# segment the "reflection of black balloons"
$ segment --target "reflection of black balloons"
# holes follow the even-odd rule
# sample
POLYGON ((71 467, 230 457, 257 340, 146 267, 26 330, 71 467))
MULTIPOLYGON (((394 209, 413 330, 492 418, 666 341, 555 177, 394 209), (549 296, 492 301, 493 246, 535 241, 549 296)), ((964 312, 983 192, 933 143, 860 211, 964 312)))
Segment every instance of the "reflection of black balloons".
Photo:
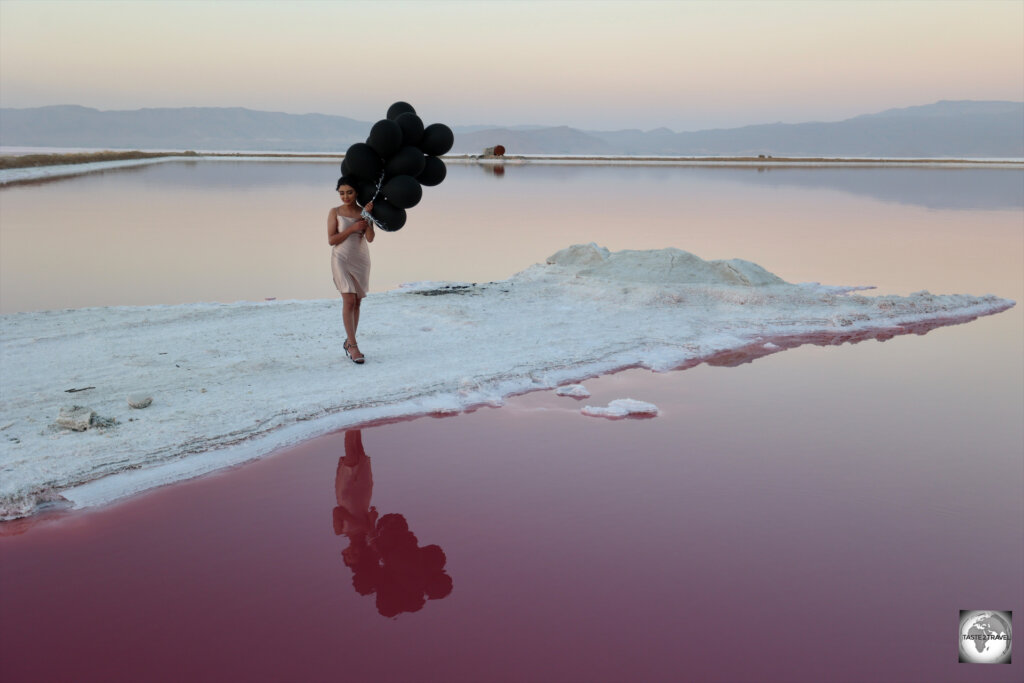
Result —
POLYGON ((452 581, 445 571, 446 557, 440 547, 435 545, 419 547, 417 538, 410 530, 403 515, 391 513, 381 517, 376 524, 377 535, 374 545, 381 558, 381 570, 376 582, 377 606, 379 613, 387 617, 392 617, 402 612, 416 612, 424 606, 426 599, 441 599, 450 594, 452 589, 452 581))
POLYGON ((441 599, 452 593, 453 581, 445 571, 446 556, 438 545, 419 546, 418 538, 412 533, 404 516, 394 513, 378 516, 376 508, 370 506, 373 484, 370 472, 370 460, 363 447, 360 430, 348 430, 345 434, 345 455, 339 459, 335 487, 338 504, 332 511, 334 534, 348 536, 349 544, 341 553, 342 561, 352 572, 352 585, 360 595, 376 594, 376 604, 379 614, 391 618, 403 612, 415 612, 423 608, 427 600, 441 599), (345 505, 355 506, 350 511, 345 505))
POLYGON ((405 146, 391 157, 387 162, 385 166, 385 172, 386 176, 391 177, 402 175, 406 175, 414 177, 418 176, 423 170, 425 166, 425 158, 423 154, 417 147, 411 146, 405 146))
POLYGON ((395 121, 401 129, 402 133, 402 145, 417 145, 424 133, 424 126, 422 120, 415 113, 407 112, 398 116, 395 121))
POLYGON ((439 571, 443 569, 446 563, 446 557, 442 549, 437 544, 433 544, 419 548, 419 560, 424 569, 431 571, 439 571))
POLYGON ((390 203, 399 208, 406 209, 414 207, 422 199, 422 187, 416 179, 408 175, 399 175, 388 180, 382 188, 382 192, 390 203))
POLYGON ((400 101, 392 104, 387 111, 387 119, 394 120, 400 115, 407 112, 415 114, 415 110, 410 104, 400 101))
POLYGON ((375 178, 379 176, 383 166, 381 158, 373 148, 364 143, 355 143, 349 147, 346 153, 345 158, 349 168, 353 173, 365 179, 375 178))
POLYGON ((446 573, 442 570, 429 572, 424 583, 424 591, 426 598, 432 600, 441 599, 448 596, 453 591, 453 581, 450 576, 446 573))
POLYGON ((407 219, 407 215, 405 210, 392 204, 388 201, 378 196, 374 202, 374 206, 371 215, 382 230, 389 232, 396 231, 403 227, 407 219))
POLYGON ((432 156, 440 156, 450 151, 454 143, 454 135, 451 129, 444 124, 439 123, 435 123, 426 127, 418 144, 419 148, 425 153, 432 156))
POLYGON ((436 157, 425 157, 424 170, 416 177, 422 186, 435 186, 441 183, 446 177, 446 166, 442 160, 436 157))
POLYGON ((395 121, 384 119, 374 124, 366 143, 375 150, 379 156, 386 159, 392 155, 400 149, 402 145, 402 129, 395 121))

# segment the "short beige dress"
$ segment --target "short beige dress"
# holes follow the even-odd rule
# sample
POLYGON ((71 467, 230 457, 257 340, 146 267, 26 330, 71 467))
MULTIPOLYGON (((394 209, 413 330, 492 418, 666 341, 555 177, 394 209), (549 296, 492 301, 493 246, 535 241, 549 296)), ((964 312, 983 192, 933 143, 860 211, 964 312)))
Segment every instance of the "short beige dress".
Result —
MULTIPOLYGON (((332 271, 335 285, 341 294, 356 294, 359 299, 366 296, 369 284, 370 266, 369 248, 364 237, 358 233, 350 234, 342 243, 332 246, 332 271)), ((347 218, 339 214, 339 232, 343 231, 352 225, 359 218, 347 218)))

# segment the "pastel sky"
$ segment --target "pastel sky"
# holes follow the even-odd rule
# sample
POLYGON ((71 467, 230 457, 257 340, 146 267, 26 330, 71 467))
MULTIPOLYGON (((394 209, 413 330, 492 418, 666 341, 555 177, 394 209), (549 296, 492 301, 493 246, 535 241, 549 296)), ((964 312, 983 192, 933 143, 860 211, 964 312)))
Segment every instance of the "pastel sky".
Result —
POLYGON ((781 121, 836 120, 859 114, 950 99, 1024 100, 1024 0, 927 1, 795 1, 463 2, 209 1, 0 0, 0 105, 7 108, 73 103, 103 109, 193 106, 235 106, 294 113, 328 113, 375 121, 394 100, 408 100, 429 120, 457 124, 537 124, 602 129, 667 127, 677 131, 781 121))

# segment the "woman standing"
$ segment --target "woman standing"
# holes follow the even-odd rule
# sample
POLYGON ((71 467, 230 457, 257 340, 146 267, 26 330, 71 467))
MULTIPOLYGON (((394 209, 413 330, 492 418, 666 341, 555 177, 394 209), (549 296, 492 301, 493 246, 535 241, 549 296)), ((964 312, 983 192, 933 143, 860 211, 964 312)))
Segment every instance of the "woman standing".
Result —
MULTIPOLYGON (((332 270, 335 284, 343 299, 343 319, 347 338, 343 346, 347 356, 358 365, 364 363, 365 357, 357 346, 356 335, 362 298, 366 296, 369 284, 370 262, 368 243, 373 241, 375 236, 372 222, 368 222, 361 217, 361 211, 356 201, 357 195, 354 181, 346 177, 340 177, 336 187, 342 202, 341 206, 331 208, 328 219, 328 240, 332 248, 332 270)), ((374 206, 370 201, 364 208, 369 212, 374 206)))

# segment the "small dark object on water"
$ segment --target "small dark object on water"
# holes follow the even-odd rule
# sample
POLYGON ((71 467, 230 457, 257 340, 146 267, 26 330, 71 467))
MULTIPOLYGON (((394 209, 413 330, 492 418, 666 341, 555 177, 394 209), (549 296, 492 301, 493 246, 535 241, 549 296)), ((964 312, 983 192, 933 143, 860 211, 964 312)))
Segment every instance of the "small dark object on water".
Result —
POLYGON ((66 393, 74 393, 88 390, 96 388, 93 386, 88 387, 80 388, 73 388, 65 390, 66 393))

